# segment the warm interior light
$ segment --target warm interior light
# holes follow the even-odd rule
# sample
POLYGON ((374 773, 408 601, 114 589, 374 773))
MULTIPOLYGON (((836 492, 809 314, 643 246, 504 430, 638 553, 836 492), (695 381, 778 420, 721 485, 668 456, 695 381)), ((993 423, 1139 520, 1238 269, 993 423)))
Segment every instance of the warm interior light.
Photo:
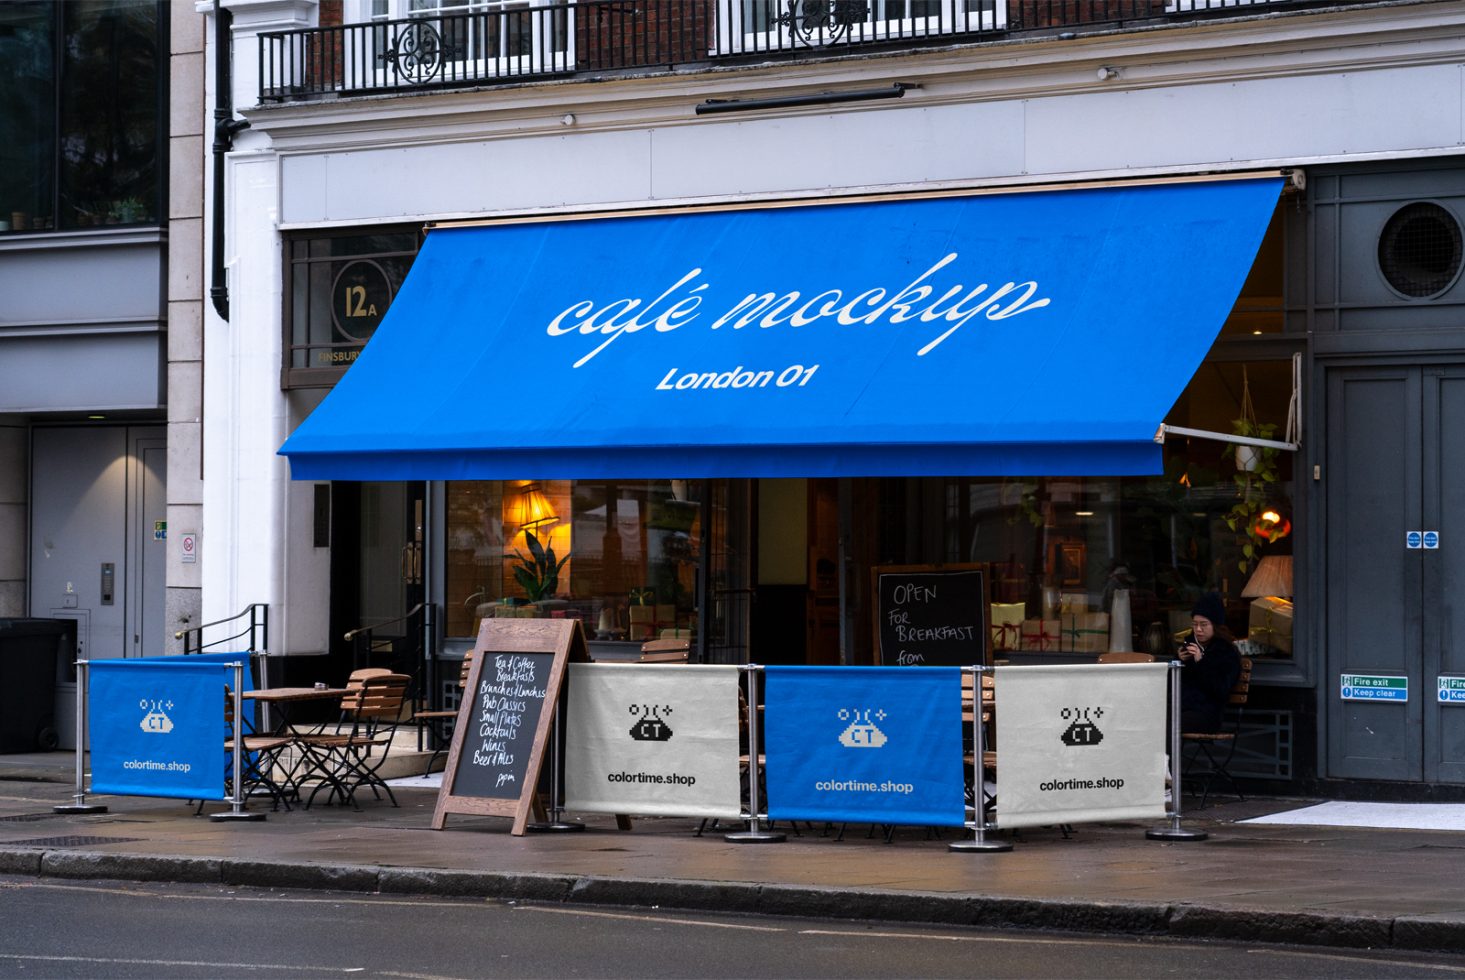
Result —
POLYGON ((1087 510, 1081 510, 1075 512, 1076 516, 1081 517, 1089 517, 1094 516, 1095 511, 1087 510))
POLYGON ((520 527, 527 530, 540 528, 558 522, 559 518, 548 499, 538 487, 531 484, 523 494, 520 513, 520 527))
POLYGON ((1244 598, 1280 597, 1287 598, 1293 595, 1293 583, 1292 579, 1293 563, 1292 556, 1272 556, 1263 557, 1240 594, 1244 598))
POLYGON ((98 414, 87 415, 87 420, 104 420, 106 416, 98 414))

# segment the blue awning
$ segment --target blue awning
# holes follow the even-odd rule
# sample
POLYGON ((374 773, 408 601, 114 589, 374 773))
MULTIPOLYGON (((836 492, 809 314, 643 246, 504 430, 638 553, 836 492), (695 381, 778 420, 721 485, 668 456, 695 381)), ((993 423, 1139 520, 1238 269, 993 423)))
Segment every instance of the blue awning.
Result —
POLYGON ((1270 178, 668 213, 433 229, 391 309, 356 363, 283 446, 295 478, 365 480, 940 475, 1130 475, 1160 472, 1156 429, 1204 357, 1238 295, 1277 201, 1282 180, 1270 178))

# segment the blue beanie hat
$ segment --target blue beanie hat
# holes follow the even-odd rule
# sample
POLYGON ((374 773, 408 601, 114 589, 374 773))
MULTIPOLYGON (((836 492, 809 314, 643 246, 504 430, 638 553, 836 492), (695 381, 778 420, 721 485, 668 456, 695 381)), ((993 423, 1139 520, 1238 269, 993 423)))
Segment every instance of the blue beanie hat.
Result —
POLYGON ((1191 612, 1193 616, 1202 616, 1211 622, 1213 626, 1218 628, 1224 626, 1226 621, 1226 611, 1222 600, 1218 593, 1210 592, 1202 595, 1196 603, 1191 612))

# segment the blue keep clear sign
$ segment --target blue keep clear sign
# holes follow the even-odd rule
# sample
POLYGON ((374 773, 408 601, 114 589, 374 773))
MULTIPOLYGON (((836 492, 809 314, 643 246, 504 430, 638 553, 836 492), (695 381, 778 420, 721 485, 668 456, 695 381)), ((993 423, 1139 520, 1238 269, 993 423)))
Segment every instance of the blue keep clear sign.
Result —
POLYGON ((772 667, 766 667, 765 716, 768 811, 769 819, 850 821, 936 826, 963 826, 966 818, 960 669, 952 667, 772 667))
POLYGON ((1465 704, 1465 676, 1451 676, 1439 675, 1437 679, 1437 701, 1442 704, 1465 704))
POLYGON ((1343 700, 1358 700, 1408 702, 1408 676, 1381 675, 1342 674, 1340 678, 1341 696, 1343 700))

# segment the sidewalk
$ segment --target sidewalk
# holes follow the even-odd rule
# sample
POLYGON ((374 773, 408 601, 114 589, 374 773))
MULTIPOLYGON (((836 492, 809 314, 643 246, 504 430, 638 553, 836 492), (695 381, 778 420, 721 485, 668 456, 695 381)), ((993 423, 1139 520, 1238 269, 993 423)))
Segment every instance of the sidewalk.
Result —
POLYGON ((1311 801, 1267 800, 1213 804, 1184 823, 1212 835, 1202 843, 1164 843, 1145 840, 1143 823, 1078 826, 1071 840, 1047 828, 1023 832, 1010 853, 954 853, 920 829, 901 829, 892 845, 852 825, 841 842, 807 829, 782 844, 735 845, 715 833, 695 837, 696 820, 636 818, 633 831, 619 833, 610 817, 589 816, 585 833, 509 836, 507 819, 450 816, 444 832, 428 830, 436 790, 398 787, 399 808, 366 799, 360 813, 331 807, 270 814, 266 822, 218 823, 200 818, 182 801, 127 797, 88 797, 110 808, 106 815, 57 816, 51 806, 72 801, 73 755, 61 753, 0 756, 0 873, 57 877, 166 880, 775 914, 1402 949, 1465 951, 1465 880, 1457 870, 1465 835, 1446 832, 1236 824, 1236 820, 1300 807, 1311 801))

